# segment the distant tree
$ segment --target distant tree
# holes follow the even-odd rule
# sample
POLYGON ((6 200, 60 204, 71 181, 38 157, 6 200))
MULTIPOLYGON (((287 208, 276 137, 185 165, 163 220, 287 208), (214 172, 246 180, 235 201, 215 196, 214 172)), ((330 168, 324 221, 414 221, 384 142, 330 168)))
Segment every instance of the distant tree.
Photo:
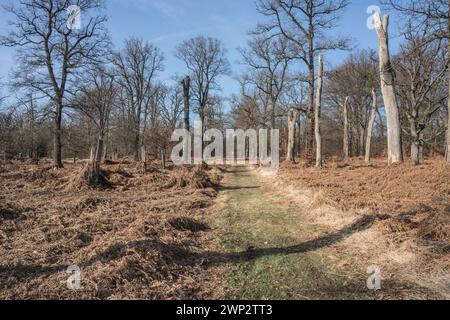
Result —
POLYGON ((108 48, 109 40, 105 29, 106 17, 96 13, 102 6, 103 0, 75 0, 71 1, 55 0, 20 0, 3 7, 7 12, 12 15, 13 19, 9 24, 12 29, 8 35, 1 37, 0 45, 18 48, 17 54, 18 62, 13 82, 16 87, 36 90, 52 101, 53 107, 54 130, 53 135, 54 143, 53 166, 59 168, 63 167, 62 158, 62 125, 63 111, 74 74, 81 69, 101 60, 104 50, 108 48), (83 16, 83 22, 79 29, 74 28, 68 22, 71 17, 67 11, 72 4, 79 7, 83 16))
POLYGON ((268 110, 266 110, 270 115, 271 126, 275 128, 276 124, 277 110, 280 99, 285 92, 287 81, 288 83, 288 68, 292 59, 288 51, 288 41, 281 37, 272 38, 259 35, 253 37, 248 43, 248 48, 244 49, 240 49, 243 63, 249 67, 249 72, 246 76, 248 83, 252 84, 255 88, 261 92, 264 97, 263 101, 268 110))
POLYGON ((294 47, 296 53, 296 57, 305 64, 308 70, 307 82, 309 86, 309 99, 307 112, 310 122, 309 130, 307 136, 307 151, 309 156, 313 157, 314 135, 314 123, 315 91, 316 71, 315 64, 319 54, 330 50, 345 49, 348 47, 348 40, 344 38, 333 39, 326 33, 335 27, 341 13, 349 5, 349 0, 331 0, 327 1, 307 0, 258 0, 258 11, 265 16, 272 18, 270 22, 259 26, 258 29, 260 33, 268 33, 274 35, 280 35, 289 41, 294 47))
MULTIPOLYGON (((447 98, 445 90, 442 90, 442 82, 444 82, 447 69, 445 51, 442 50, 443 42, 440 40, 430 41, 426 41, 428 30, 413 31, 411 27, 405 34, 407 40, 406 44, 402 46, 402 50, 396 58, 395 65, 397 72, 398 93, 405 119, 409 126, 409 130, 404 131, 409 136, 411 144, 411 159, 414 165, 418 165, 423 157, 426 130, 429 129, 435 115, 443 108, 447 98)), ((435 135, 431 133, 429 139, 434 139, 435 135)))
POLYGON ((315 108, 315 128, 316 150, 316 168, 323 168, 323 151, 322 144, 321 123, 322 102, 323 82, 323 73, 324 69, 323 62, 323 56, 321 55, 319 56, 318 75, 318 79, 317 92, 315 108))
POLYGON ((88 72, 83 78, 84 82, 80 89, 81 95, 79 99, 74 101, 74 106, 86 115, 95 124, 97 131, 96 145, 94 149, 94 156, 91 160, 90 181, 94 186, 100 183, 100 165, 104 155, 105 143, 105 138, 108 128, 110 119, 110 115, 115 103, 116 95, 116 91, 114 75, 110 71, 103 68, 98 68, 88 72))
POLYGON ((135 161, 140 161, 142 143, 141 139, 142 133, 143 117, 150 105, 153 86, 158 72, 164 70, 163 63, 164 57, 161 51, 152 44, 135 38, 131 38, 125 42, 125 46, 122 51, 117 52, 113 54, 113 63, 115 66, 118 77, 116 78, 123 90, 122 101, 127 110, 126 113, 131 116, 131 127, 133 138, 133 148, 135 161))
MULTIPOLYGON (((190 77, 191 81, 192 95, 198 106, 197 111, 202 123, 202 133, 205 129, 206 109, 210 100, 213 91, 218 88, 218 81, 221 76, 230 75, 230 65, 226 57, 226 50, 220 40, 209 37, 199 36, 185 41, 176 47, 176 57, 185 63, 185 65, 191 74, 190 77)), ((202 138, 202 146, 203 144, 203 136, 202 138)))
POLYGON ((333 70, 328 73, 328 81, 326 87, 326 97, 330 105, 334 107, 337 112, 338 118, 341 121, 344 133, 344 143, 343 154, 345 159, 351 155, 356 156, 363 156, 367 146, 366 145, 373 105, 373 97, 372 92, 374 88, 377 93, 380 85, 379 76, 379 71, 375 60, 376 53, 371 50, 357 50, 348 57, 343 63, 333 70))

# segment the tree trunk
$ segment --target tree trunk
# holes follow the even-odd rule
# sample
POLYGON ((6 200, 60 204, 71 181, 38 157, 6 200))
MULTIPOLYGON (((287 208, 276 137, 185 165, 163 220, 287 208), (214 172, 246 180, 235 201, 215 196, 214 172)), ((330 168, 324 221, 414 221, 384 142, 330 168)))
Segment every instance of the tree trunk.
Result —
POLYGON ((419 136, 420 141, 419 154, 419 161, 422 163, 424 160, 424 135, 422 131, 419 136))
POLYGON ((142 146, 140 150, 141 155, 140 158, 143 164, 144 170, 145 173, 147 170, 147 154, 146 147, 144 146, 142 146))
POLYGON ((371 114, 368 126, 366 141, 365 160, 366 163, 369 164, 371 159, 371 148, 372 138, 375 121, 377 109, 377 94, 375 89, 372 89, 372 107, 371 114))
POLYGON ((166 168, 166 157, 165 150, 161 150, 161 166, 162 170, 165 170, 166 168))
POLYGON ((297 157, 301 157, 302 147, 302 121, 300 112, 297 117, 297 148, 296 153, 297 151, 297 157))
POLYGON ((385 15, 382 22, 380 13, 376 13, 375 16, 376 28, 378 36, 380 66, 381 86, 385 108, 386 108, 388 136, 388 160, 389 164, 398 163, 403 161, 401 130, 400 119, 397 100, 395 93, 395 85, 394 76, 390 59, 388 34, 389 20, 389 16, 385 15))
POLYGON ((140 136, 139 129, 136 130, 138 130, 136 134, 135 133, 134 146, 134 158, 135 162, 139 162, 141 160, 140 157, 140 136))
MULTIPOLYGON (((307 162, 313 161, 314 155, 314 147, 315 125, 315 111, 314 113, 315 105, 315 74, 314 51, 314 45, 313 36, 311 32, 308 40, 309 50, 308 62, 309 62, 308 68, 309 76, 309 95, 308 102, 307 117, 309 121, 309 126, 306 127, 306 143, 305 145, 307 162)), ((312 26, 310 24, 310 31, 312 30, 312 26)))
POLYGON ((100 183, 100 179, 101 173, 100 168, 101 162, 103 157, 104 143, 103 137, 99 137, 97 141, 97 144, 95 148, 95 151, 91 152, 91 166, 90 179, 90 183, 93 185, 99 185, 100 183))
POLYGON ((419 165, 421 160, 420 157, 421 144, 420 135, 418 132, 417 121, 415 117, 410 117, 409 120, 410 124, 411 142, 411 160, 413 165, 419 165))
POLYGON ((322 95, 323 81, 323 57, 321 54, 319 57, 318 84, 316 101, 315 112, 315 128, 316 150, 316 167, 322 168, 323 164, 322 155, 322 139, 320 127, 321 123, 320 124, 321 112, 322 95))
POLYGON ((184 129, 190 131, 190 77, 188 76, 182 81, 184 97, 184 129))
POLYGON ((57 98, 56 105, 56 113, 55 118, 53 138, 54 138, 53 163, 53 167, 56 168, 63 168, 62 155, 62 100, 61 102, 59 98, 57 98))
POLYGON ((344 127, 343 147, 343 154, 344 160, 348 159, 350 155, 349 135, 349 128, 348 109, 349 97, 346 97, 343 107, 344 127))
POLYGON ((288 137, 287 150, 286 161, 293 163, 295 163, 295 130, 297 119, 298 113, 292 110, 289 112, 288 121, 288 137))

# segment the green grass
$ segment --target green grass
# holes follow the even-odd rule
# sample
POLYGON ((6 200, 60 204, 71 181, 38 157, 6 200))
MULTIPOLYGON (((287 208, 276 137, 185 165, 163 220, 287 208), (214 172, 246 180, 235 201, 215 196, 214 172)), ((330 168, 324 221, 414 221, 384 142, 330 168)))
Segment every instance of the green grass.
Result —
POLYGON ((213 224, 226 231, 227 236, 219 240, 223 250, 229 253, 238 253, 247 252, 251 255, 252 250, 258 250, 258 256, 241 263, 230 263, 230 271, 225 276, 227 299, 361 299, 368 298, 364 281, 351 270, 346 270, 335 267, 328 254, 322 249, 298 253, 280 252, 280 248, 295 246, 324 235, 319 227, 302 218, 301 209, 297 207, 282 194, 272 190, 257 177, 240 168, 237 172, 226 174, 225 187, 233 187, 225 191, 225 201, 218 212, 213 218, 213 224))

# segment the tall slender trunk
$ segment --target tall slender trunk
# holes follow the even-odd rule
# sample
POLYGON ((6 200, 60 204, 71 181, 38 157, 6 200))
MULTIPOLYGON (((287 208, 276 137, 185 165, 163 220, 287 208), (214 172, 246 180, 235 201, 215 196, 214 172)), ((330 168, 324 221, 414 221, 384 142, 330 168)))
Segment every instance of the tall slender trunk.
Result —
POLYGON ((188 76, 182 81, 184 97, 184 129, 189 131, 190 129, 190 77, 188 76))
POLYGON ((315 108, 315 127, 314 132, 315 130, 316 148, 316 167, 322 168, 323 164, 323 160, 322 158, 323 154, 322 147, 322 141, 321 130, 320 126, 321 112, 322 94, 323 82, 323 57, 321 54, 319 57, 318 84, 317 89, 316 105, 315 108))
POLYGON ((301 156, 302 140, 302 127, 301 116, 302 115, 298 114, 297 119, 297 148, 296 153, 297 151, 297 157, 299 157, 301 156))
POLYGON ((53 168, 63 168, 62 155, 62 107, 63 109, 62 103, 62 99, 58 97, 55 102, 56 104, 56 112, 54 122, 54 126, 53 141, 54 145, 53 156, 53 168))
POLYGON ((298 113, 292 110, 289 112, 288 121, 288 137, 287 150, 286 161, 288 161, 294 163, 295 161, 295 130, 297 117, 298 113))
POLYGON ((140 135, 139 130, 135 133, 134 142, 134 160, 137 162, 141 161, 140 160, 140 135))
POLYGON ((371 159, 371 149, 372 137, 375 121, 377 109, 377 94, 375 89, 372 89, 372 109, 367 131, 366 144, 365 157, 365 161, 368 165, 369 164, 371 159))
POLYGON ((415 165, 419 165, 420 163, 420 152, 421 146, 420 137, 418 133, 417 132, 417 127, 414 119, 410 120, 411 140, 411 160, 414 166, 415 165))
POLYGON ((89 180, 90 180, 90 184, 95 185, 99 185, 100 183, 100 179, 101 173, 100 168, 103 156, 104 144, 104 139, 103 135, 99 135, 96 146, 94 150, 93 154, 91 154, 91 170, 89 180))
POLYGON ((395 84, 391 61, 390 62, 389 43, 388 33, 389 21, 389 16, 385 15, 382 22, 380 13, 376 13, 375 17, 378 39, 380 62, 380 66, 381 86, 385 108, 386 108, 388 136, 388 160, 389 164, 398 163, 403 161, 403 159, 400 118, 397 100, 395 93, 395 84))
POLYGON ((314 110, 315 106, 315 74, 314 35, 314 28, 311 16, 309 20, 308 45, 309 49, 308 54, 309 92, 308 110, 307 114, 309 121, 309 130, 307 127, 306 142, 306 152, 307 160, 312 160, 314 156, 314 147, 315 125, 315 114, 314 110))
POLYGON ((379 109, 377 109, 377 115, 379 120, 380 132, 380 137, 383 144, 383 156, 386 156, 387 152, 386 147, 385 130, 384 121, 383 123, 383 118, 379 109))
POLYGON ((343 147, 343 156, 346 161, 349 158, 350 154, 349 132, 349 126, 348 111, 349 97, 346 97, 343 107, 344 126, 343 147))

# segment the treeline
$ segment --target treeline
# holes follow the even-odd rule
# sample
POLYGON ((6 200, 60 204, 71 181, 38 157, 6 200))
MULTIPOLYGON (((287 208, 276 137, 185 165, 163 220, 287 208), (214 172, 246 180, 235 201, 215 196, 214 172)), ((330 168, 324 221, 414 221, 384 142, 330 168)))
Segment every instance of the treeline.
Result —
POLYGON ((169 82, 162 81, 160 75, 164 68, 164 53, 153 44, 137 38, 129 38, 120 49, 114 49, 106 28, 106 18, 102 13, 102 0, 77 0, 70 3, 80 6, 84 19, 81 29, 73 30, 67 24, 67 0, 25 0, 6 8, 12 18, 11 31, 1 37, 0 45, 16 48, 18 61, 8 85, 10 93, 3 103, 4 111, 0 113, 0 149, 6 158, 20 157, 25 158, 53 157, 55 167, 62 167, 64 158, 84 158, 90 156, 98 163, 103 159, 131 155, 137 162, 148 156, 157 158, 170 153, 172 145, 170 138, 174 128, 191 128, 193 119, 202 120, 204 129, 215 128, 277 128, 281 130, 282 153, 293 162, 298 155, 321 167, 324 156, 351 157, 387 156, 392 163, 410 157, 416 165, 427 156, 444 155, 450 142, 448 104, 449 81, 448 76, 450 26, 450 13, 447 1, 426 2, 412 6, 410 1, 387 1, 384 7, 398 12, 402 20, 404 40, 399 53, 385 57, 389 26, 377 12, 374 16, 379 42, 379 52, 354 48, 350 38, 332 36, 342 13, 350 5, 348 0, 259 0, 257 4, 262 22, 249 33, 248 45, 239 49, 244 71, 234 76, 240 83, 240 91, 229 97, 222 97, 219 84, 220 77, 233 75, 226 50, 219 39, 200 36, 181 42, 176 49, 176 57, 184 63, 185 68, 169 82), (347 60, 337 66, 330 66, 328 58, 337 50, 353 49, 347 60), (225 112, 227 102, 231 108, 225 112))

